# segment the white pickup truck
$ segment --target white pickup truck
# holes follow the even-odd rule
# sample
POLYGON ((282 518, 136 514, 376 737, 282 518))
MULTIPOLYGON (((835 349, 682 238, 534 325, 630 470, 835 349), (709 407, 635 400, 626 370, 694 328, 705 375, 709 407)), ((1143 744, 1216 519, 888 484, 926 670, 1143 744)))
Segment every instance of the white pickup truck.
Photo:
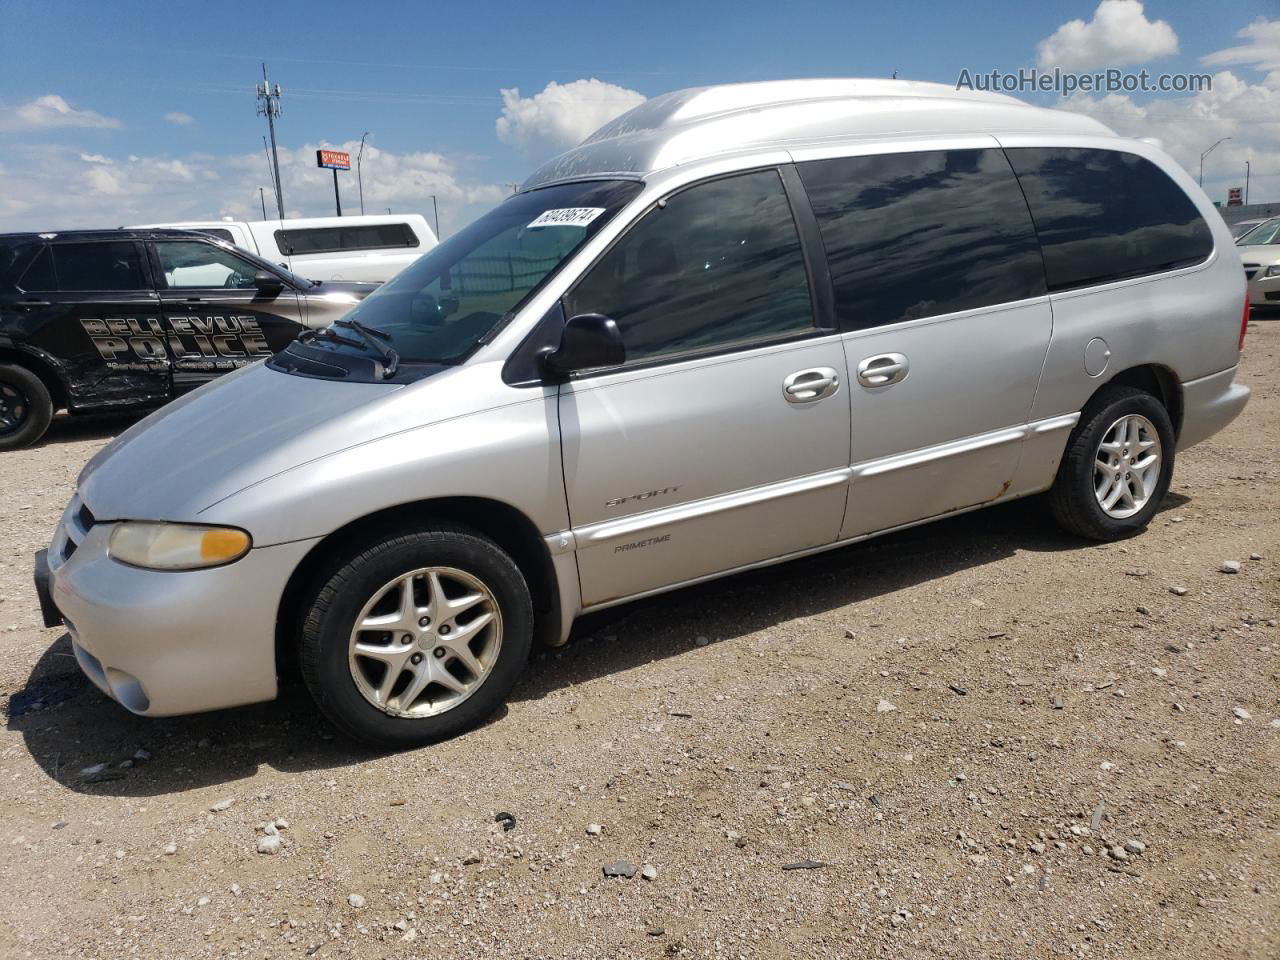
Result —
POLYGON ((214 220, 138 225, 130 229, 167 227, 200 231, 230 242, 309 279, 324 281, 362 281, 385 282, 439 242, 422 215, 416 214, 397 215, 373 215, 254 221, 214 220))

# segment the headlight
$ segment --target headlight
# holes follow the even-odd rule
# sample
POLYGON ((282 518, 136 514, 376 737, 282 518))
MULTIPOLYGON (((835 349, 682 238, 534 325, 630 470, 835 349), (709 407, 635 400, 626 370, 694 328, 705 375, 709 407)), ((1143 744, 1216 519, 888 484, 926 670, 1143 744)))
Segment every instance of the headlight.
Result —
POLYGON ((241 558, 251 548, 251 538, 247 533, 236 528, 150 522, 121 522, 116 525, 110 536, 108 550, 110 556, 126 564, 155 570, 192 570, 228 564, 241 558))
POLYGON ((1269 278, 1280 276, 1280 264, 1268 267, 1263 276, 1269 278))

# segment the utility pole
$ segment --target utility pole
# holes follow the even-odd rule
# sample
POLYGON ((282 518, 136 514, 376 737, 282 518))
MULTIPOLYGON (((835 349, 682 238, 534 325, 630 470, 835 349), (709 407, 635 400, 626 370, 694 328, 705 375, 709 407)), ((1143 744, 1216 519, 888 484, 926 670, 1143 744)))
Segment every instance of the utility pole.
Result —
POLYGON ((278 196, 278 189, 275 176, 272 167, 271 156, 267 138, 264 134, 261 138, 264 149, 264 157, 267 164, 268 176, 273 188, 273 197, 278 196))
POLYGON ((278 83, 272 88, 268 81, 266 63, 262 62, 263 81, 256 89, 258 103, 257 114, 266 116, 269 128, 271 152, 278 214, 280 219, 284 219, 282 188, 279 171, 277 146, 274 122, 276 117, 281 115, 280 97, 282 92, 278 83))
POLYGON ((267 218, 265 203, 264 188, 259 187, 260 201, 262 209, 262 218, 265 222, 267 218))
POLYGON ((1250 161, 1246 160, 1246 180, 1244 194, 1244 205, 1248 205, 1250 170, 1250 161))
POLYGON ((370 134, 366 131, 362 136, 357 157, 357 169, 359 192, 360 210, 362 217, 365 213, 363 195, 361 162, 363 150, 366 138, 370 134))

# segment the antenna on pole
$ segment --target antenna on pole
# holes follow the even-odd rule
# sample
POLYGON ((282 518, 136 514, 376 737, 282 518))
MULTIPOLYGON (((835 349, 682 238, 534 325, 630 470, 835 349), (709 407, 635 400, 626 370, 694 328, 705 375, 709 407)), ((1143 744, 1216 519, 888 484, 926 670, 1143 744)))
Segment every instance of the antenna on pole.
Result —
POLYGON ((256 87, 257 101, 257 115, 266 116, 268 122, 270 141, 270 150, 279 219, 284 220, 282 185, 280 179, 275 128, 275 118, 281 115, 280 99, 282 91, 279 83, 272 87, 269 83, 265 61, 262 65, 263 81, 256 87))

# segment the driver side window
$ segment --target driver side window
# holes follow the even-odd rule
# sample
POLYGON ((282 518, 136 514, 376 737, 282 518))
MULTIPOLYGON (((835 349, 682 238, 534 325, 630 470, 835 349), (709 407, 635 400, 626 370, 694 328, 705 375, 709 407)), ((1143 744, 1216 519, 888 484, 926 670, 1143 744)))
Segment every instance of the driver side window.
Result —
POLYGON ((221 288, 244 289, 254 287, 255 266, 230 252, 208 243, 193 241, 164 241, 156 243, 162 274, 169 289, 221 288))
POLYGON ((615 319, 622 334, 629 363, 806 333, 815 328, 808 282, 797 231, 779 172, 769 169, 703 183, 679 192, 651 210, 609 250, 566 298, 567 316, 596 312, 615 319))

